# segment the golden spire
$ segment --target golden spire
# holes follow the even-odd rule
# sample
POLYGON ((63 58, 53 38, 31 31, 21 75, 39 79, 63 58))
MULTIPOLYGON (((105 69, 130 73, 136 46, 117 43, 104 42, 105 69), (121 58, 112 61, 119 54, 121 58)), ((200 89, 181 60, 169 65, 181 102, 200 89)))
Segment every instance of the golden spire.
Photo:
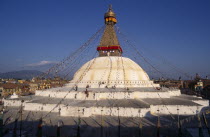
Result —
POLYGON ((104 15, 105 23, 106 26, 102 37, 99 46, 97 47, 98 53, 99 51, 99 56, 121 56, 122 52, 122 50, 119 43, 115 30, 114 26, 117 22, 116 18, 116 14, 113 12, 112 7, 110 4, 108 10, 104 15))

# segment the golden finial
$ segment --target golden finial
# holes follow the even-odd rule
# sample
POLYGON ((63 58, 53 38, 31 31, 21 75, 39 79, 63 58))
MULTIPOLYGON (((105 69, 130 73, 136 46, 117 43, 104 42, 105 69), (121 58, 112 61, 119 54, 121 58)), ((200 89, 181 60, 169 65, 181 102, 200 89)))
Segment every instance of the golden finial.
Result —
POLYGON ((115 24, 116 22, 117 24, 116 16, 114 12, 113 11, 112 6, 110 3, 108 10, 105 14, 104 16, 105 20, 105 22, 106 24, 111 22, 115 24))

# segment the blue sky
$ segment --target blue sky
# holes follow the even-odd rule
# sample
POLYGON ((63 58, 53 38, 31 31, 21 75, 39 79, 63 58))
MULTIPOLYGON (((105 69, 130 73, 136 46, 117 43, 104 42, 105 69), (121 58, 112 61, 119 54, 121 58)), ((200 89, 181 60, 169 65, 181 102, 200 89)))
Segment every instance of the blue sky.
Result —
POLYGON ((196 72, 203 76, 209 74, 210 76, 210 4, 210 0, 111 0, 36 0, 0 0, 0 72, 4 72, 16 70, 27 69, 34 66, 55 63, 67 56, 81 45, 104 24, 103 15, 106 10, 109 3, 112 3, 114 11, 117 15, 118 23, 118 27, 124 32, 140 51, 149 53, 145 56, 152 57, 154 53, 162 56, 176 66, 188 73, 194 75, 196 72))

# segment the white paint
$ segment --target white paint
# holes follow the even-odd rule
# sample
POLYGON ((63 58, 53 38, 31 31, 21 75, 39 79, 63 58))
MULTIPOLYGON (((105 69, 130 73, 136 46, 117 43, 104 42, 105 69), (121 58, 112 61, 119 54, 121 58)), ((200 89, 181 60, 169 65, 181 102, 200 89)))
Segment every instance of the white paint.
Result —
MULTIPOLYGON (((17 107, 21 106, 21 100, 8 100, 4 99, 3 102, 4 102, 4 106, 12 106, 17 107)), ((24 107, 25 103, 25 102, 23 102, 22 104, 24 107)))
POLYGON ((180 96, 181 94, 180 90, 178 89, 171 89, 168 91, 170 96, 180 96))
POLYGON ((71 87, 75 85, 79 87, 85 87, 88 85, 92 88, 104 88, 105 86, 110 87, 114 86, 118 88, 121 87, 159 87, 159 85, 158 84, 154 84, 153 81, 150 81, 149 77, 145 71, 136 63, 128 58, 124 57, 121 57, 113 56, 111 57, 98 57, 91 60, 83 65, 75 74, 72 81, 67 86, 71 87))
POLYGON ((179 113, 181 115, 192 115, 196 114, 201 111, 201 108, 202 110, 203 106, 195 106, 179 105, 151 105, 150 108, 151 114, 163 114, 167 115, 172 114, 177 115, 179 113), (159 112, 157 111, 158 109, 159 111, 159 112))
POLYGON ((194 102, 203 106, 209 106, 209 101, 207 100, 191 100, 194 102))
POLYGON ((134 99, 151 98, 169 98, 172 96, 176 96, 180 95, 180 90, 172 91, 158 91, 160 92, 154 91, 147 91, 149 92, 143 91, 134 91, 112 92, 114 91, 101 92, 91 91, 91 88, 88 93, 88 97, 85 93, 85 91, 58 91, 48 90, 44 91, 36 91, 36 95, 47 97, 56 98, 61 98, 65 97, 67 99, 87 100, 93 100, 112 99, 134 99), (173 93, 174 92, 176 93, 173 93))
POLYGON ((120 108, 114 107, 91 107, 87 108, 83 107, 71 107, 67 106, 69 107, 64 107, 62 113, 61 111, 61 116, 72 116, 89 117, 95 115, 112 116, 118 116, 118 115, 122 117, 144 117, 149 113, 150 109, 148 108, 128 108, 118 107, 120 108))
POLYGON ((18 98, 18 96, 15 92, 9 97, 12 99, 18 98))
MULTIPOLYGON (((150 105, 150 108, 143 108, 123 107, 88 107, 66 106, 62 104, 57 107, 56 108, 57 104, 47 104, 35 103, 25 102, 22 104, 24 110, 33 111, 43 111, 48 112, 50 111, 55 112, 59 112, 59 108, 60 110, 60 115, 63 116, 76 116, 87 117, 95 115, 117 116, 128 117, 141 117, 150 116, 150 114, 155 114, 155 115, 159 114, 164 115, 174 114, 174 115, 178 114, 178 110, 176 109, 179 109, 179 114, 182 115, 192 115, 196 114, 201 111, 201 110, 204 106, 198 106, 176 105, 150 105), (157 109, 158 110, 160 111, 158 113, 157 109)), ((4 105, 7 106, 19 106, 21 105, 21 101, 13 100, 5 100, 4 105)))

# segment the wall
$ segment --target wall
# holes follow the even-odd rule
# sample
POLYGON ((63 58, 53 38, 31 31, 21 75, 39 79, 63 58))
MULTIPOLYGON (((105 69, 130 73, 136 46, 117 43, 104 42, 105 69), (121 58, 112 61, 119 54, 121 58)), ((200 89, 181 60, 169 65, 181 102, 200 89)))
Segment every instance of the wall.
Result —
POLYGON ((130 99, 147 98, 170 98, 170 96, 176 96, 180 95, 180 90, 176 90, 168 92, 160 91, 162 92, 153 91, 155 92, 149 91, 151 92, 140 91, 136 91, 130 92, 132 91, 125 92, 127 91, 119 92, 111 92, 113 91, 107 92, 98 92, 88 91, 88 95, 84 92, 86 91, 81 92, 77 91, 58 91, 48 90, 42 91, 38 90, 40 91, 36 91, 35 95, 40 96, 50 97, 55 98, 61 98, 65 97, 68 99, 90 100, 94 100, 111 99, 130 99))
POLYGON ((178 105, 151 105, 150 108, 151 113, 154 114, 172 114, 177 115, 179 111, 180 116, 181 115, 193 115, 198 113, 203 107, 204 106, 194 106, 178 105), (157 111, 158 109, 159 111, 159 112, 157 111), (178 109, 180 110, 177 110, 178 109))

